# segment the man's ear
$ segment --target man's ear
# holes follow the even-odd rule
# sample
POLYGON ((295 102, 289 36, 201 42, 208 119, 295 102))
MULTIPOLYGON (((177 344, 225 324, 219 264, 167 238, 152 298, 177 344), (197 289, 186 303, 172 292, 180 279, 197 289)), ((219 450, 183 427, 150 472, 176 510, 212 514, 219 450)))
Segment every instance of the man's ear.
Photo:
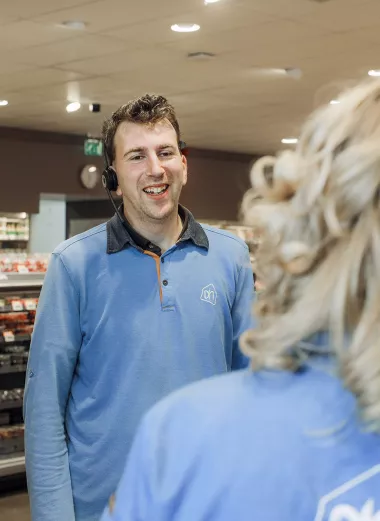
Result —
POLYGON ((184 170, 183 173, 183 185, 186 185, 188 177, 188 165, 186 156, 183 153, 182 155, 182 161, 184 170))

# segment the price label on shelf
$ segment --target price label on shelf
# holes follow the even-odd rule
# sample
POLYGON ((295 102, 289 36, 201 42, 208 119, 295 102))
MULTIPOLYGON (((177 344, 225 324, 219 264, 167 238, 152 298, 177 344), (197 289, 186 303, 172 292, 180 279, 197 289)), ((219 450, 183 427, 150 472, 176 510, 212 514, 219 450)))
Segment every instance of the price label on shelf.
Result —
POLYGON ((23 265, 18 265, 18 268, 17 266, 18 273, 24 274, 29 273, 29 269, 25 266, 23 265))
POLYGON ((24 303, 25 309, 29 311, 36 310, 37 305, 37 301, 34 299, 28 299, 23 301, 25 302, 24 303))
POLYGON ((4 310, 5 306, 5 301, 4 299, 0 299, 0 309, 3 308, 4 310))
POLYGON ((13 300, 11 304, 12 310, 15 311, 23 311, 24 309, 24 307, 22 301, 18 300, 13 300))
POLYGON ((3 331, 3 337, 6 343, 14 342, 15 341, 15 337, 13 332, 11 331, 3 331))

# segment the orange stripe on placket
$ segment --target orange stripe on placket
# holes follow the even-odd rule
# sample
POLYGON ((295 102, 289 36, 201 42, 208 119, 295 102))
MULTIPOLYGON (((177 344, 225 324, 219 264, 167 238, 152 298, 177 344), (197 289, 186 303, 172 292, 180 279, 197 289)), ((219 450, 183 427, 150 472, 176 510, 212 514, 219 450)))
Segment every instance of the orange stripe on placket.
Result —
POLYGON ((155 260, 156 264, 156 268, 158 280, 158 282, 160 290, 160 300, 162 303, 163 298, 161 282, 161 270, 160 257, 157 255, 153 253, 148 251, 144 251, 144 255, 145 254, 151 257, 155 260))

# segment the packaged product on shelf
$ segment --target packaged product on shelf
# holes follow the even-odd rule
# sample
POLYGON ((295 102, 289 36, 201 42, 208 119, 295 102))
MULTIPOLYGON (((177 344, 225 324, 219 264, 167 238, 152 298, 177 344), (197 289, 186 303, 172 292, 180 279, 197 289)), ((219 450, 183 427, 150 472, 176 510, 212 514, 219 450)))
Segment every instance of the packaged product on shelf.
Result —
POLYGON ((0 454, 9 454, 21 452, 24 450, 24 425, 13 425, 15 426, 0 427, 0 454))
POLYGON ((22 274, 29 273, 46 273, 48 263, 50 258, 50 254, 33 254, 33 255, 25 253, 0 253, 0 272, 7 273, 18 273, 22 274))

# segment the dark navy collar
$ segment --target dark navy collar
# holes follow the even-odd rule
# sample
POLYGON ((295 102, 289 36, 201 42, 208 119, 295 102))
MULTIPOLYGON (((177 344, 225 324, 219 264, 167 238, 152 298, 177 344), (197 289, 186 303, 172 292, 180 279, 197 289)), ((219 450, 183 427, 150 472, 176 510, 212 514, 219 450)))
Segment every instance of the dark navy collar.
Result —
MULTIPOLYGON (((159 247, 140 235, 130 224, 124 217, 123 206, 120 206, 120 213, 124 218, 122 223, 116 213, 107 223, 107 253, 110 254, 119 252, 129 246, 134 247, 141 251, 149 251, 161 256, 161 251, 159 247)), ((190 211, 179 204, 178 212, 183 223, 182 231, 177 242, 192 241, 196 246, 208 249, 209 245, 208 237, 200 224, 194 218, 190 211)))

